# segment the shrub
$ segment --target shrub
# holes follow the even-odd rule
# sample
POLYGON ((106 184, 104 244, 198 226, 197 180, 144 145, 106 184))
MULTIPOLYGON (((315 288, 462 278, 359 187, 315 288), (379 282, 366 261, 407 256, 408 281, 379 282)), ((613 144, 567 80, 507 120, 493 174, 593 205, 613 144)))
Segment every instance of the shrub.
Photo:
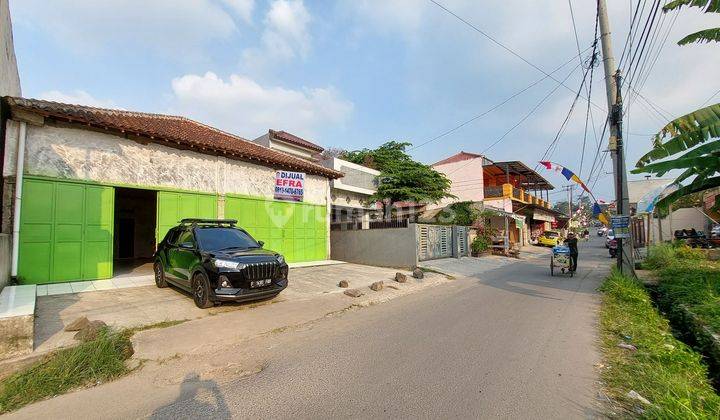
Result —
POLYGON ((703 260, 707 258, 705 252, 700 249, 691 247, 684 245, 675 250, 677 257, 681 259, 694 260, 703 260))
POLYGON ((643 268, 650 269, 659 269, 670 265, 676 259, 676 249, 673 245, 665 243, 652 246, 648 249, 648 254, 643 264, 643 268))

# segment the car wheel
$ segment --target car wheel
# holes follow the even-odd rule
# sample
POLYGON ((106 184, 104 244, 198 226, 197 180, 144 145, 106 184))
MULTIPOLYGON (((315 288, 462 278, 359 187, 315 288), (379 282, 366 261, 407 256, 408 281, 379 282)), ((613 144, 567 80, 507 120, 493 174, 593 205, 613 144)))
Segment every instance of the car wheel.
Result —
POLYGON ((160 261, 156 261, 153 267, 154 271, 154 275, 156 286, 159 288, 164 288, 168 286, 164 276, 164 272, 162 264, 160 261))
POLYGON ((197 273, 193 278, 192 284, 192 288, 193 298, 196 306, 202 309, 206 309, 214 306, 214 302, 212 300, 210 295, 211 289, 209 282, 206 276, 201 273, 197 273))

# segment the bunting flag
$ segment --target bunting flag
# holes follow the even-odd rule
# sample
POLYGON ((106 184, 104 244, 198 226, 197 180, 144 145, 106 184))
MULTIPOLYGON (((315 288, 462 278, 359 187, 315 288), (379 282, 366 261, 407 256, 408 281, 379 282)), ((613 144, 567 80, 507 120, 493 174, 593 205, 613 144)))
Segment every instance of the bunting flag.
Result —
POLYGON ((563 175, 568 181, 573 181, 579 185, 596 201, 593 206, 593 215, 605 225, 609 225, 609 220, 602 210, 600 206, 592 193, 582 180, 571 170, 559 164, 548 161, 540 161, 539 163, 547 169, 556 171, 563 175))

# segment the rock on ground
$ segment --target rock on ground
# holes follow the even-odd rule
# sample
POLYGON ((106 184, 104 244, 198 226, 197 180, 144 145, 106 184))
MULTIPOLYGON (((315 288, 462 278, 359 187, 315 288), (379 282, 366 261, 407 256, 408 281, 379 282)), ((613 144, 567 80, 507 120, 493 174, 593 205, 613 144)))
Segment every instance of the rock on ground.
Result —
POLYGON ((421 279, 424 278, 424 273, 421 269, 416 267, 413 271, 412 274, 413 277, 417 279, 421 279))
POLYGON ((83 316, 76 319, 66 326, 64 327, 64 331, 70 332, 83 330, 85 328, 89 326, 90 322, 86 316, 83 316))
POLYGON ((395 276, 395 281, 400 283, 404 283, 407 281, 407 277, 405 274, 398 272, 395 276))
POLYGON ((370 287, 371 290, 376 291, 382 290, 384 285, 383 281, 378 281, 371 284, 370 287))
POLYGON ((97 338, 101 330, 107 326, 105 322, 98 320, 90 321, 86 327, 79 331, 75 334, 74 338, 81 341, 91 341, 97 338))
POLYGON ((350 289, 344 291, 344 294, 355 298, 362 296, 364 293, 357 289, 350 289))
POLYGON ((341 280, 338 284, 339 287, 344 288, 348 288, 349 286, 349 282, 346 280, 341 280))

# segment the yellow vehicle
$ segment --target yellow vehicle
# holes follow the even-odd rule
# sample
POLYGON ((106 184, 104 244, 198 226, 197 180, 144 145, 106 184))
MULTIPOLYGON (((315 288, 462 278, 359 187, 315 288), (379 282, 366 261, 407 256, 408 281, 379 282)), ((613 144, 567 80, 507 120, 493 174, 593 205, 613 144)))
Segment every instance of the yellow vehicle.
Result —
POLYGON ((561 241, 559 232, 554 231, 546 231, 538 237, 538 245, 544 246, 548 246, 553 247, 559 245, 561 241))

